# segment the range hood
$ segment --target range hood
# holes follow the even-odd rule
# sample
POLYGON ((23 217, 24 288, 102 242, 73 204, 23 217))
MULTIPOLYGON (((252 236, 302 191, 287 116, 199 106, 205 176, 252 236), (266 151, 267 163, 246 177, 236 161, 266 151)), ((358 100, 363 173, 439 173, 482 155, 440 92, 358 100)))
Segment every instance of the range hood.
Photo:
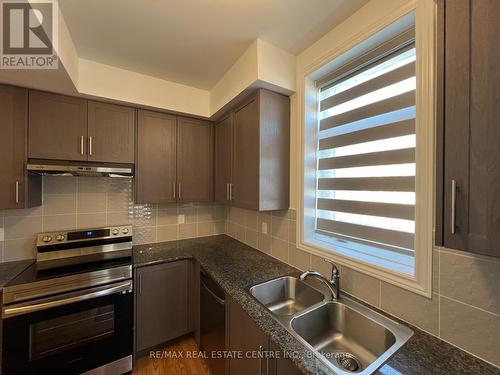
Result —
POLYGON ((57 162, 51 161, 29 160, 27 166, 27 171, 38 174, 43 175, 68 176, 108 177, 126 177, 130 178, 134 176, 134 166, 130 164, 102 164, 104 163, 67 162, 61 161, 57 162))

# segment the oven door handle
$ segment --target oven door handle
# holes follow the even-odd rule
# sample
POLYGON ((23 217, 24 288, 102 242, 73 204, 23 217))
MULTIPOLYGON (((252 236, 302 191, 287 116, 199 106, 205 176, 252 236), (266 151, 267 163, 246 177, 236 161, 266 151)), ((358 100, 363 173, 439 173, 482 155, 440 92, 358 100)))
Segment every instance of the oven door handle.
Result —
POLYGON ((119 283, 104 287, 98 287, 73 293, 69 293, 61 296, 42 299, 34 303, 22 303, 10 306, 4 307, 2 313, 2 318, 8 318, 19 315, 27 314, 38 311, 57 307, 104 296, 118 293, 127 292, 132 290, 132 281, 128 281, 119 283))

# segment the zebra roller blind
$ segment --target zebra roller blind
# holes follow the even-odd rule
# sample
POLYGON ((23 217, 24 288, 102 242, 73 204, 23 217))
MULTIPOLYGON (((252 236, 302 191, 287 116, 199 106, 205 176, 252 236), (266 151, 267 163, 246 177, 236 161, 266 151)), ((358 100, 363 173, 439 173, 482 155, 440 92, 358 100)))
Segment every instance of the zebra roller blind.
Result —
POLYGON ((415 215, 415 111, 415 90, 416 86, 415 65, 416 56, 413 33, 405 33, 339 70, 337 74, 330 74, 327 82, 320 83, 319 94, 319 131, 317 157, 316 229, 318 233, 358 249, 381 249, 380 254, 396 254, 413 255, 414 249, 415 215))

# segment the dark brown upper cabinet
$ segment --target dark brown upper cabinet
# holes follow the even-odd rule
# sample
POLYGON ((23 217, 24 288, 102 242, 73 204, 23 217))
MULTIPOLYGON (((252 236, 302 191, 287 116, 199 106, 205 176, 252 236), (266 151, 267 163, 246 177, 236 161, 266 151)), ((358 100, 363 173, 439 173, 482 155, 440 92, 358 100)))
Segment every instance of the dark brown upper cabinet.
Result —
POLYGON ((191 201, 204 202, 213 201, 213 124, 208 121, 182 117, 178 117, 177 122, 177 198, 179 202, 191 201))
POLYGON ((135 117, 135 109, 116 105, 89 101, 88 104, 88 161, 103 162, 134 163, 135 117))
POLYGON ((229 200, 229 190, 232 179, 232 134, 233 125, 231 112, 215 124, 215 154, 214 158, 215 190, 215 201, 222 203, 227 203, 229 200))
POLYGON ((29 131, 28 138, 29 142, 28 151, 28 157, 36 159, 71 160, 80 161, 87 161, 87 101, 83 99, 29 90, 29 131))
POLYGON ((135 199, 137 203, 167 203, 176 201, 177 179, 176 180, 177 158, 177 120, 175 116, 150 111, 138 110, 138 116, 137 139, 137 147, 135 169, 135 199))
POLYGON ((261 211, 287 209, 289 205, 289 166, 290 128, 290 105, 288 97, 261 88, 245 100, 232 111, 231 115, 218 122, 216 126, 216 147, 215 152, 216 166, 215 181, 216 197, 219 202, 227 202, 234 206, 261 211), (229 170, 227 163, 229 159, 231 166, 229 170), (230 138, 231 147, 227 145, 230 138))
POLYGON ((41 178, 38 176, 28 176, 25 167, 27 148, 28 93, 26 89, 16 87, 0 85, 0 175, 2 176, 0 180, 0 209, 25 208, 41 204, 41 178))
POLYGON ((84 99, 35 91, 29 91, 29 129, 28 133, 29 145, 28 157, 32 159, 39 159, 73 161, 83 161, 130 164, 134 162, 135 124, 135 109, 111 104, 88 101, 84 99))
POLYGON ((443 97, 441 110, 442 126, 439 133, 443 141, 437 158, 444 163, 437 168, 442 169, 441 192, 438 191, 438 207, 442 207, 442 212, 438 212, 438 224, 437 229, 442 231, 442 244, 447 247, 492 256, 500 257, 500 140, 500 54, 498 48, 500 37, 500 2, 496 0, 473 1, 467 0, 449 0, 440 2, 441 40, 444 44, 440 77, 443 97))
POLYGON ((140 110, 138 114, 138 125, 135 182, 136 180, 136 203, 201 202, 213 200, 213 127, 211 122, 140 110))

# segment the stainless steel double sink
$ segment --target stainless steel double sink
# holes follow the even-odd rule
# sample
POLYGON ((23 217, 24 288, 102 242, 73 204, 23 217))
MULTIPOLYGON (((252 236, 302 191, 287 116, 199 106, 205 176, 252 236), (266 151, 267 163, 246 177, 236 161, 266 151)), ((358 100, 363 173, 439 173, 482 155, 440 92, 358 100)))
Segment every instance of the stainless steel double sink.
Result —
POLYGON ((410 329, 380 314, 375 311, 344 296, 337 300, 332 300, 325 294, 296 277, 290 276, 284 276, 250 287, 250 294, 270 311, 273 315, 289 332, 317 355, 319 359, 335 373, 340 375, 353 374, 371 374, 376 370, 396 352, 414 333, 410 329))

